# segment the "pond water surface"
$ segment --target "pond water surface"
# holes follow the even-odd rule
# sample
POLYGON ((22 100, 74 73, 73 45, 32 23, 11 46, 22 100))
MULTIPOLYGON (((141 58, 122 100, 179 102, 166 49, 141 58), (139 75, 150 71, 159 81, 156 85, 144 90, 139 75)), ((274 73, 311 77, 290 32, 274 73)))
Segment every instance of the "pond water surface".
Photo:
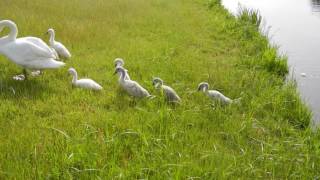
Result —
POLYGON ((280 53, 285 53, 288 57, 288 62, 292 73, 298 84, 299 91, 301 95, 302 99, 304 99, 313 111, 313 125, 320 125, 320 0, 222 0, 222 4, 230 11, 234 14, 238 14, 239 6, 259 10, 264 20, 264 24, 268 27, 270 27, 268 34, 273 44, 274 42, 280 49, 280 53), (305 78, 300 74, 305 72, 305 78))

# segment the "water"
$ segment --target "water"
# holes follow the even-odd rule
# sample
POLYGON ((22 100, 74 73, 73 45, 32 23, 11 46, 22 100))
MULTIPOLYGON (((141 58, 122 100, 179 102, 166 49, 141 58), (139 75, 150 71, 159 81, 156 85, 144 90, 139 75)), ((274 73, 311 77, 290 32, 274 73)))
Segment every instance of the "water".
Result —
POLYGON ((302 98, 304 99, 313 111, 313 125, 320 125, 320 0, 222 0, 222 4, 230 11, 236 15, 240 5, 247 8, 258 9, 263 18, 266 25, 270 27, 270 32, 268 33, 272 42, 280 46, 280 52, 287 54, 291 72, 297 81, 299 90, 302 98), (305 73, 305 78, 300 74, 305 73))

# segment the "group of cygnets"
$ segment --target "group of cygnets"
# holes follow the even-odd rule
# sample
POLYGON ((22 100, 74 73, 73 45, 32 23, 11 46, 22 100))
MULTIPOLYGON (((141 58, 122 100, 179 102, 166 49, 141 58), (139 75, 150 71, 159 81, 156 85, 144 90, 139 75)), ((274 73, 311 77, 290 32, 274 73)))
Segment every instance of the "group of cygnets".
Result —
MULTIPOLYGON (((18 33, 18 29, 15 23, 9 20, 2 20, 0 23, 0 33, 4 27, 8 27, 10 31, 8 35, 0 38, 0 54, 5 55, 10 60, 23 68, 23 74, 21 75, 14 76, 15 80, 27 80, 27 73, 26 69, 34 70, 33 75, 39 75, 43 69, 54 69, 59 68, 65 65, 65 63, 58 60, 63 59, 71 59, 71 54, 68 50, 62 43, 55 41, 55 32, 52 28, 46 32, 50 34, 49 47, 42 39, 35 37, 27 37, 17 38, 18 33)), ((148 98, 152 97, 149 92, 138 83, 138 82, 131 80, 127 70, 124 67, 124 60, 120 58, 116 58, 114 62, 115 64, 115 74, 119 75, 118 84, 130 95, 137 98, 148 98)), ((155 77, 152 81, 155 88, 162 91, 167 101, 174 103, 179 103, 181 99, 174 89, 164 84, 162 79, 155 77)), ((67 71, 73 76, 72 83, 75 87, 96 90, 103 90, 102 86, 90 79, 78 79, 77 71, 73 68, 71 68, 67 71)), ((225 96, 217 90, 209 90, 209 83, 203 82, 198 85, 198 90, 203 92, 212 99, 217 100, 225 104, 229 104, 235 101, 225 96)))
MULTIPOLYGON (((132 96, 140 98, 147 97, 152 97, 149 92, 138 83, 135 81, 131 80, 127 70, 124 67, 124 63, 123 59, 120 58, 116 58, 114 62, 115 64, 115 71, 119 76, 119 80, 118 80, 120 85, 126 92, 132 96)), ((164 84, 162 79, 158 77, 154 77, 152 81, 153 84, 156 89, 161 90, 163 94, 168 102, 177 103, 178 103, 182 100, 181 99, 174 89, 169 86, 165 85, 164 84)), ((225 104, 229 104, 234 102, 235 101, 225 96, 220 92, 215 90, 209 90, 209 84, 205 82, 203 82, 198 85, 198 91, 202 91, 203 92, 209 97, 215 100, 219 100, 221 103, 225 104)))

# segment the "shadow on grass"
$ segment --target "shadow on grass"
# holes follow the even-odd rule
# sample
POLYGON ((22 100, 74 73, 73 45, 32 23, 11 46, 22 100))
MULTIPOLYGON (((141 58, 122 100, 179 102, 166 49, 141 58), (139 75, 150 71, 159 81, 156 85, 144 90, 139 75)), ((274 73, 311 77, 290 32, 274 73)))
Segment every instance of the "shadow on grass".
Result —
POLYGON ((121 87, 118 87, 116 91, 115 96, 112 98, 111 109, 117 110, 121 110, 124 111, 131 107, 131 106, 135 106, 132 104, 135 104, 134 100, 132 99, 131 98, 121 87))
POLYGON ((120 87, 117 88, 117 89, 114 97, 112 97, 112 101, 108 104, 110 104, 110 107, 108 108, 120 111, 125 111, 129 109, 134 108, 140 109, 142 107, 148 107, 148 102, 151 101, 150 99, 146 98, 136 98, 132 96, 131 96, 124 90, 120 87))
POLYGON ((42 98, 44 94, 48 94, 53 89, 50 89, 46 82, 39 80, 41 79, 34 78, 24 81, 18 81, 14 80, 10 77, 6 77, 5 79, 0 79, 0 97, 4 98, 17 99, 26 98, 31 99, 35 99, 42 98))

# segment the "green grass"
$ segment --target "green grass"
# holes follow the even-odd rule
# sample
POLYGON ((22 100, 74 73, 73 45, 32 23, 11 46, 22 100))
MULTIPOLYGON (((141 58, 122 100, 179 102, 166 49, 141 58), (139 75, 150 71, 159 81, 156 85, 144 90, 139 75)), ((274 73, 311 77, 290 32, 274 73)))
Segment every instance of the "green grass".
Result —
POLYGON ((2 0, 0 4, 0 19, 13 19, 18 25, 20 37, 30 35, 48 39, 44 34, 50 26, 55 28, 57 40, 62 41, 74 55, 65 68, 46 72, 41 77, 33 78, 25 82, 14 82, 11 77, 20 72, 20 68, 1 56, 0 65, 0 179, 100 179, 139 179, 235 179, 261 178, 276 179, 294 178, 301 179, 318 179, 320 174, 320 151, 319 134, 311 132, 309 126, 311 114, 299 98, 294 83, 285 84, 284 77, 287 71, 286 59, 277 56, 274 48, 270 47, 267 39, 260 35, 255 24, 249 19, 232 17, 217 1, 209 0, 72 0, 65 1, 54 0, 2 0), (152 100, 134 100, 119 88, 116 76, 112 75, 114 70, 113 61, 117 56, 125 59, 131 78, 138 81, 152 93, 159 96, 152 100), (202 81, 208 81, 212 89, 216 89, 233 98, 243 97, 241 105, 221 106, 212 104, 203 94, 196 92, 197 84, 202 81), (182 99, 181 105, 176 107, 167 105, 152 86, 151 79, 157 75, 176 90, 182 99), (71 87, 71 78, 66 71, 71 66, 77 69, 80 77, 88 76, 103 85, 103 92, 92 92, 71 87))

